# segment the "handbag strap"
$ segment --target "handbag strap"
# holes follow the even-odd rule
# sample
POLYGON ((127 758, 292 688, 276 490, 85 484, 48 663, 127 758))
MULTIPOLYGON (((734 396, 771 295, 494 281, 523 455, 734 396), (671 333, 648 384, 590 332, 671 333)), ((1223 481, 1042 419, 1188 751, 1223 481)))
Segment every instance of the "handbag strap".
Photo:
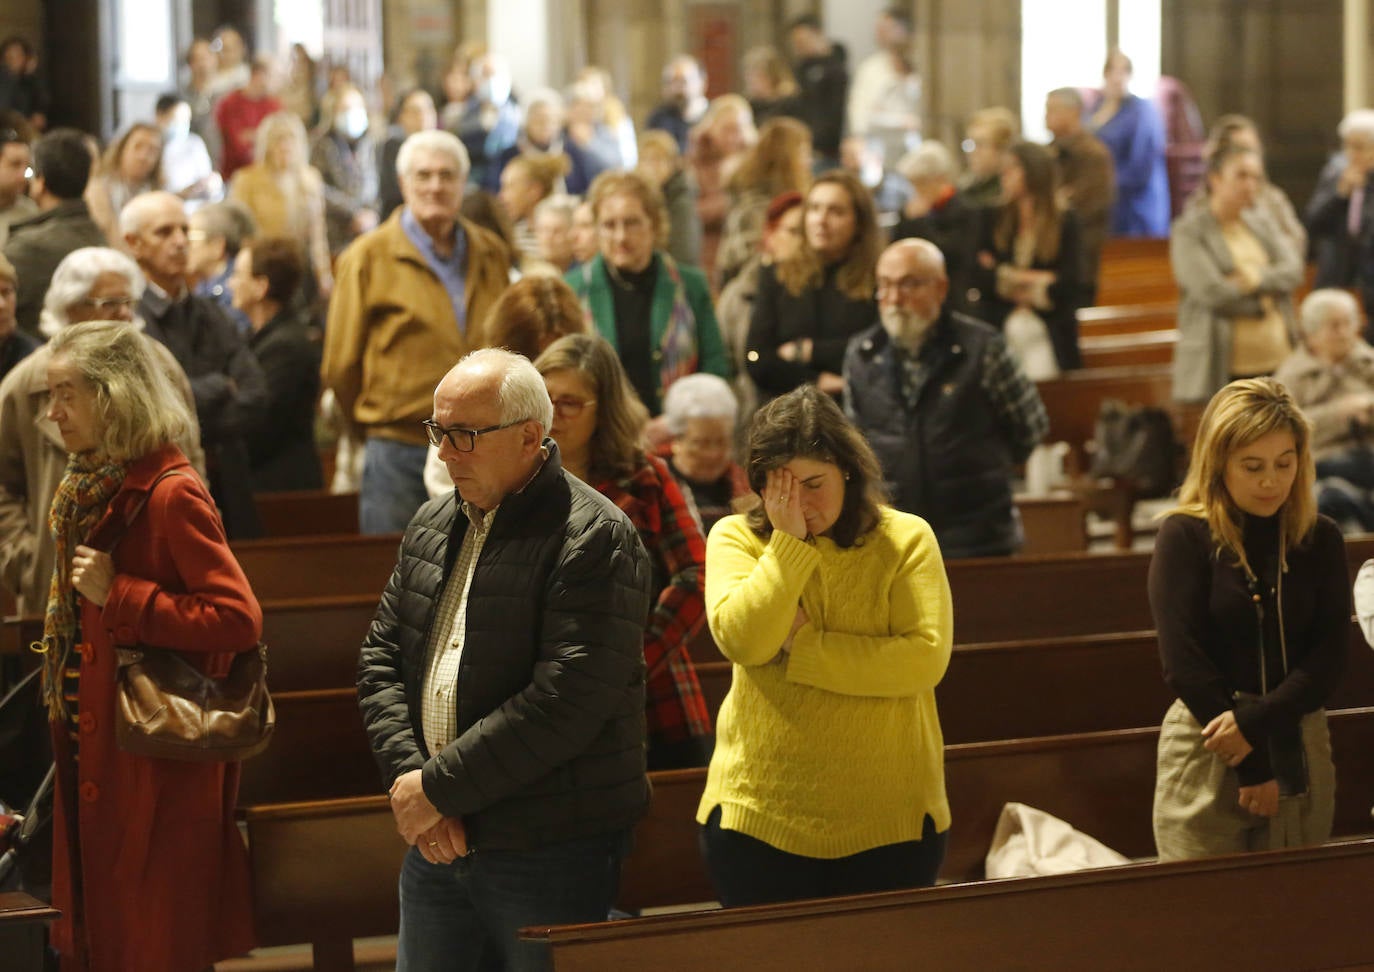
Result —
POLYGON ((110 542, 106 553, 112 554, 117 546, 127 533, 129 529, 143 510, 157 485, 165 478, 174 475, 186 475, 181 470, 173 468, 165 470, 156 477, 120 523, 116 526, 113 538, 110 542))

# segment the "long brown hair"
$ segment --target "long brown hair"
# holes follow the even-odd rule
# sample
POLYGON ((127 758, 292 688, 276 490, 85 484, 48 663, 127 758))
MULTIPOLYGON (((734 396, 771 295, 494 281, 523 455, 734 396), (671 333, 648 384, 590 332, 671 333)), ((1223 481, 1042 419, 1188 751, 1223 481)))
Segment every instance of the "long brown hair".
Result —
POLYGON ((574 290, 560 278, 544 275, 531 275, 521 279, 505 290, 487 314, 486 332, 490 346, 502 347, 533 360, 555 341, 565 335, 588 333, 588 323, 574 290))
MULTIPOLYGON (((853 301, 872 298, 875 285, 876 264, 882 248, 882 237, 872 196, 856 176, 844 170, 834 168, 818 177, 808 191, 808 198, 822 184, 837 184, 846 191, 855 215, 855 233, 848 251, 842 261, 836 277, 837 288, 853 301)), ((804 235, 801 250, 794 259, 777 264, 776 277, 793 296, 798 296, 809 288, 819 286, 824 276, 824 268, 820 258, 804 235)))
POLYGON ((1310 448, 1311 430, 1306 418, 1285 386, 1268 377, 1233 381, 1214 395, 1202 415, 1187 475, 1179 493, 1179 505, 1164 515, 1181 514, 1207 520, 1212 539, 1219 549, 1229 551, 1247 575, 1254 575, 1245 554, 1242 529, 1243 513, 1235 504, 1225 485, 1226 465, 1235 451, 1274 431, 1291 431, 1296 445, 1298 469, 1289 494, 1279 511, 1284 548, 1291 548, 1305 541, 1316 521, 1316 505, 1313 497, 1314 463, 1310 448))
POLYGON ((792 118, 776 118, 768 120, 760 129, 757 142, 745 153, 727 182, 727 189, 738 194, 754 189, 770 197, 786 191, 805 191, 811 182, 811 172, 806 160, 812 146, 812 134, 807 126, 792 118))
POLYGON ((597 334, 569 334, 557 340, 535 359, 534 365, 541 375, 563 370, 578 372, 588 383, 596 400, 597 420, 590 446, 589 475, 593 481, 625 479, 645 463, 643 436, 649 417, 648 411, 636 395, 613 347, 597 334))
MULTIPOLYGON (((1058 258, 1062 235, 1063 213, 1057 198, 1058 180, 1057 166, 1052 155, 1044 147, 1022 140, 1012 145, 1008 152, 1021 168, 1026 191, 1033 201, 1035 242, 1035 255, 1038 262, 1051 263, 1058 258)), ((1015 201, 1007 201, 1001 206, 994 230, 994 239, 999 250, 1009 253, 1012 249, 1019 229, 1019 204, 1015 201)))
POLYGON ((880 464, 862 433, 848 421, 833 399, 809 382, 767 403, 755 413, 748 430, 746 470, 753 493, 741 499, 738 505, 752 531, 764 538, 773 533, 760 498, 769 472, 798 457, 836 464, 845 478, 845 491, 841 512, 828 534, 840 548, 855 546, 881 520, 881 505, 886 502, 880 464))

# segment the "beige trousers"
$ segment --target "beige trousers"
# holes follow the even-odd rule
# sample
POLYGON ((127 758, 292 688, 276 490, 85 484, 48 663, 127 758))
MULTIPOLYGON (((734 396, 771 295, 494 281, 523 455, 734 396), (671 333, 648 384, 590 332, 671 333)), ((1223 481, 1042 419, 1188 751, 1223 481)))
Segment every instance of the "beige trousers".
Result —
POLYGON ((1160 861, 1164 861, 1323 844, 1331 835, 1334 813, 1335 775, 1325 710, 1308 713, 1300 722, 1308 769, 1308 793, 1279 799, 1279 814, 1273 818, 1257 817, 1240 807, 1238 775, 1217 756, 1204 748, 1201 727, 1181 700, 1174 701, 1163 722, 1158 745, 1157 776, 1153 812, 1153 829, 1160 861))

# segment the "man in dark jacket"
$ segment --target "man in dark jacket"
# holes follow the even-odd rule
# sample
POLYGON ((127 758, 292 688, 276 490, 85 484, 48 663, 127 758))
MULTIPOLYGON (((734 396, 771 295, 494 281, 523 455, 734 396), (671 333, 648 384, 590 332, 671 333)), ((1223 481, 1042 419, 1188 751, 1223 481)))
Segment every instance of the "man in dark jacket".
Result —
POLYGON ((32 161, 34 172, 29 194, 38 204, 39 214, 13 224, 3 252, 17 271, 19 285, 16 315, 20 329, 37 337, 40 312, 51 277, 58 264, 71 252, 82 247, 107 245, 107 238, 94 222, 82 197, 90 174, 92 157, 81 132, 65 128, 46 133, 34 146, 32 161))
POLYGON ((846 48, 826 36, 816 15, 803 15, 792 20, 789 26, 789 39, 796 61, 796 77, 800 90, 798 118, 810 126, 818 170, 833 167, 839 163, 841 138, 844 126, 849 83, 846 48))
POLYGON ((850 339, 844 365, 846 412, 863 431, 883 465, 885 481, 895 507, 922 516, 931 524, 946 559, 1011 554, 1021 545, 1022 533, 1010 486, 1016 464, 1023 462, 1048 430, 1048 417, 1035 386, 1009 351, 1003 337, 989 325, 943 307, 949 284, 940 250, 927 240, 908 239, 889 245, 876 264, 880 323, 850 339))
POLYGON ((541 378, 526 358, 489 348, 468 355, 446 375, 435 392, 433 417, 425 425, 457 489, 421 507, 405 532, 398 560, 361 651, 358 686, 362 714, 401 835, 411 846, 401 870, 399 963, 412 971, 475 966, 482 955, 505 968, 537 967, 540 946, 516 940, 521 926, 600 921, 609 913, 629 832, 646 807, 643 629, 650 605, 651 566, 634 526, 616 506, 562 469, 556 445, 546 436, 554 411, 541 378))
POLYGON ((120 229, 128 249, 149 283, 138 305, 148 335, 166 346, 184 369, 193 389, 211 490, 230 539, 257 537, 262 533, 253 498, 246 432, 264 421, 269 398, 265 375, 236 327, 214 300, 191 295, 186 282, 189 260, 188 222, 183 201, 173 194, 159 191, 136 196, 120 213, 120 229))

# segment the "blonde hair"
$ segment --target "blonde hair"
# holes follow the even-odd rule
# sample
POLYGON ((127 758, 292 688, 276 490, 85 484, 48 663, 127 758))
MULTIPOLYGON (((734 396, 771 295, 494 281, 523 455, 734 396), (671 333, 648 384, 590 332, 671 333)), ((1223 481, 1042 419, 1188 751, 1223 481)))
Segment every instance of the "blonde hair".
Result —
POLYGON ((643 207, 652 227, 656 246, 661 248, 667 245, 669 230, 669 218, 665 200, 661 190, 642 174, 636 171, 608 170, 597 176, 589 188, 586 201, 591 205, 594 219, 600 220, 599 207, 609 197, 624 194, 638 199, 643 207))
POLYGON ((744 153, 738 165, 728 179, 727 188, 738 195, 755 188, 770 198, 785 191, 805 192, 811 182, 811 172, 806 160, 813 145, 811 131, 806 125, 792 118, 774 118, 764 123, 754 145, 744 153))
POLYGON ((743 67, 745 71, 756 70, 767 78, 773 89, 773 97, 778 98, 791 97, 797 93, 798 87, 791 68, 776 48, 766 45, 750 48, 743 57, 743 67))
POLYGON ((1282 550, 1299 545, 1309 536, 1317 516, 1313 490, 1315 471, 1310 446, 1311 428, 1288 389, 1271 378, 1235 380, 1215 394, 1203 413, 1186 478, 1179 492, 1179 505, 1163 515, 1181 514, 1206 520, 1218 552, 1229 551, 1249 577, 1255 576, 1244 551, 1241 510, 1235 505, 1224 483, 1227 465, 1234 452, 1275 431, 1291 431, 1297 450, 1297 473, 1288 496, 1279 510, 1282 550))
POLYGON ((189 409, 151 350, 150 342, 132 322, 94 321, 71 325, 50 339, 53 362, 63 358, 77 369, 95 388, 97 408, 103 420, 100 450, 112 459, 123 462, 137 459, 167 445, 188 441, 194 425, 189 409))
POLYGON ((539 355, 533 365, 543 375, 565 370, 576 372, 587 381, 596 400, 596 427, 591 441, 589 472, 593 479, 622 479, 631 476, 644 462, 643 434, 649 418, 648 410, 637 396, 626 375, 615 349, 598 334, 568 334, 558 339, 539 355))
POLYGON ((1010 147, 1019 134, 1019 124, 1016 116, 1010 109, 1000 106, 979 109, 971 115, 966 126, 966 131, 971 133, 974 128, 984 128, 996 148, 1004 151, 1010 147))

